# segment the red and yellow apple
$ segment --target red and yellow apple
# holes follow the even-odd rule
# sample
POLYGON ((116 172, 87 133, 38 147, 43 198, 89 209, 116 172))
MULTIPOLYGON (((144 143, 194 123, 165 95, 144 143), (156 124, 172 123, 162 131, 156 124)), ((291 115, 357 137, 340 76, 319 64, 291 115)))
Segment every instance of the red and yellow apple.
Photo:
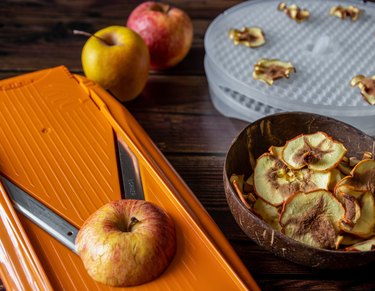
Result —
POLYGON ((134 9, 129 16, 126 26, 138 33, 144 40, 149 49, 151 57, 151 68, 156 69, 165 69, 176 65, 184 59, 191 47, 193 36, 193 26, 191 20, 185 11, 175 7, 159 2, 148 1, 141 4, 134 9))
POLYGON ((150 281, 158 277, 167 267, 173 259, 176 249, 176 237, 174 223, 170 216, 163 210, 153 203, 141 200, 124 199, 110 202, 101 207, 87 219, 77 235, 76 242, 76 248, 88 273, 94 280, 110 286, 122 287, 139 285, 150 281))
POLYGON ((148 49, 142 38, 135 32, 128 28, 121 26, 110 26, 98 31, 87 40, 82 50, 81 59, 84 72, 87 78, 97 83, 108 90, 118 99, 123 102, 131 100, 138 96, 142 91, 147 83, 150 66, 150 57, 148 49))

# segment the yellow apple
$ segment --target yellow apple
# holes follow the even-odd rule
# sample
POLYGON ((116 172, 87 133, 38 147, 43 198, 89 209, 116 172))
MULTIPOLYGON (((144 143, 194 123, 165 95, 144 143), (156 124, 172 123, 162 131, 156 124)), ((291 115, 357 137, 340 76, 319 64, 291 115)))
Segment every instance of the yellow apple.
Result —
POLYGON ((123 102, 131 100, 137 97, 142 91, 147 81, 150 64, 150 55, 147 47, 143 39, 135 32, 128 28, 121 26, 110 26, 98 31, 88 39, 83 48, 81 58, 84 72, 87 78, 97 83, 108 90, 118 99, 123 102))

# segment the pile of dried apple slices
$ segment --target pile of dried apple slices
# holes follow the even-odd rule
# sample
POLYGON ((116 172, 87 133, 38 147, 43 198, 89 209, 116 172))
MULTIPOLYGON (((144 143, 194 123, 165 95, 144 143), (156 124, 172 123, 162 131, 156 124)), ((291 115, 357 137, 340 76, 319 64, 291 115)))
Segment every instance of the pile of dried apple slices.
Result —
POLYGON ((230 180, 239 197, 246 207, 252 211, 266 222, 273 228, 296 240, 313 247, 349 251, 366 251, 375 249, 375 161, 371 152, 364 152, 362 160, 346 157, 347 151, 344 145, 324 132, 317 132, 310 134, 302 134, 286 142, 284 146, 271 146, 268 151, 260 156, 257 160, 252 174, 247 178, 243 175, 233 174, 230 180))

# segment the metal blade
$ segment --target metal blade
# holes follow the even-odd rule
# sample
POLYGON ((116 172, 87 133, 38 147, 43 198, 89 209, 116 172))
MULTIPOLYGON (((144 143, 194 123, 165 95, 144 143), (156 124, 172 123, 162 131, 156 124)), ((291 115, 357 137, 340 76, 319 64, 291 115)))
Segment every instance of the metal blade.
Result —
POLYGON ((6 178, 2 176, 0 176, 5 186, 6 190, 14 205, 14 208, 23 214, 37 225, 44 230, 71 250, 76 253, 75 243, 75 239, 78 233, 78 229, 44 205, 14 184, 6 178))
POLYGON ((121 171, 123 192, 126 199, 131 199, 144 200, 144 195, 141 178, 139 166, 137 157, 134 154, 125 142, 118 140, 118 147, 119 163, 121 171))

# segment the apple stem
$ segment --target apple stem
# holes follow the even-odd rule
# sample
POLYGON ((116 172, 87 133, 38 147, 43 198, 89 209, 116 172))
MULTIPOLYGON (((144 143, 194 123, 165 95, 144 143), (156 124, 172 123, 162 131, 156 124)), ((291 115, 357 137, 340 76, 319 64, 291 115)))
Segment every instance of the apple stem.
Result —
POLYGON ((130 232, 133 226, 139 222, 139 220, 135 217, 131 217, 130 220, 128 227, 128 231, 130 232))
POLYGON ((110 45, 111 45, 111 44, 107 42, 107 41, 100 37, 98 37, 98 36, 88 32, 79 30, 73 30, 73 34, 78 35, 82 35, 88 37, 94 37, 104 42, 105 44, 110 45))

